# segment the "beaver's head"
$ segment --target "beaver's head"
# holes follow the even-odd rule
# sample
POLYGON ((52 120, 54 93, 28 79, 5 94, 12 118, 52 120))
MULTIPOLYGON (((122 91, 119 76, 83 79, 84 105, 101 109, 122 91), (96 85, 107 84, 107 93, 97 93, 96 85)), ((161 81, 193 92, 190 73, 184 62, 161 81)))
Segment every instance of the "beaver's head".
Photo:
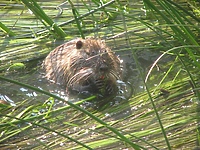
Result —
POLYGON ((47 57, 44 63, 47 73, 47 77, 56 81, 57 82, 65 84, 68 92, 76 92, 81 93, 88 92, 88 93, 101 95, 102 97, 113 96, 117 95, 118 89, 117 80, 121 80, 121 70, 120 61, 118 57, 107 47, 103 41, 96 39, 88 38, 90 39, 76 39, 72 41, 66 43, 62 45, 50 53, 51 56, 47 57), (55 59, 50 61, 47 59, 55 59), (48 68, 51 66, 49 70, 48 68))

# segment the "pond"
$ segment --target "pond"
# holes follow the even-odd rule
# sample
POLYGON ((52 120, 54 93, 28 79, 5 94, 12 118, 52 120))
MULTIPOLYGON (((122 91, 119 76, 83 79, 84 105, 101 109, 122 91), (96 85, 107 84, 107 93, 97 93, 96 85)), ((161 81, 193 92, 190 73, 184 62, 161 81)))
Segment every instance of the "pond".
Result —
MULTIPOLYGON (((77 105, 86 110, 96 117, 96 119, 87 114, 70 106, 66 101, 55 98, 23 85, 0 80, 0 99, 7 101, 11 104, 11 107, 1 107, 2 117, 0 124, 1 132, 0 149, 12 149, 16 146, 22 149, 39 149, 43 148, 48 149, 80 149, 84 147, 89 149, 86 145, 95 149, 127 149, 131 148, 140 149, 167 149, 171 143, 172 148, 181 149, 195 147, 199 118, 198 114, 199 110, 199 99, 198 95, 199 89, 199 75, 198 71, 199 51, 198 38, 190 41, 185 35, 190 31, 192 35, 198 35, 199 31, 196 25, 199 22, 194 18, 190 18, 191 22, 183 16, 179 14, 186 23, 190 25, 193 31, 176 25, 176 30, 165 22, 165 18, 160 14, 158 8, 167 14, 166 16, 171 19, 167 11, 177 9, 181 12, 188 6, 187 2, 180 3, 180 8, 172 2, 163 2, 170 8, 166 8, 160 3, 155 3, 156 8, 154 10, 149 8, 154 8, 149 1, 138 1, 132 2, 122 1, 118 3, 114 1, 110 1, 106 3, 93 1, 89 2, 83 1, 72 2, 75 8, 75 14, 80 16, 79 22, 81 29, 77 26, 77 22, 71 9, 70 2, 66 2, 56 1, 52 2, 46 1, 39 1, 38 3, 48 16, 59 25, 60 25, 67 35, 65 40, 55 40, 57 35, 54 31, 54 29, 50 29, 46 22, 42 22, 40 17, 35 17, 34 11, 25 7, 21 2, 5 1, 0 4, 2 14, 1 21, 17 35, 13 37, 6 36, 2 31, 0 34, 4 38, 0 40, 1 45, 0 58, 0 76, 10 79, 47 91, 77 105), (72 39, 79 37, 82 33, 87 37, 99 37, 105 40, 106 43, 122 61, 124 71, 123 80, 126 84, 128 91, 125 96, 119 94, 105 109, 99 110, 94 107, 85 107, 87 103, 82 103, 82 99, 70 98, 66 95, 65 87, 57 84, 53 84, 44 77, 45 73, 41 66, 42 62, 49 52, 59 45, 72 39), (148 81, 144 81, 150 71, 148 81), (177 33, 180 27, 181 32, 177 33), (191 56, 189 60, 187 55, 191 56), (186 49, 183 44, 187 45, 186 49), (150 11, 154 11, 155 15, 150 11)), ((177 17, 172 21, 176 22, 177 17)))

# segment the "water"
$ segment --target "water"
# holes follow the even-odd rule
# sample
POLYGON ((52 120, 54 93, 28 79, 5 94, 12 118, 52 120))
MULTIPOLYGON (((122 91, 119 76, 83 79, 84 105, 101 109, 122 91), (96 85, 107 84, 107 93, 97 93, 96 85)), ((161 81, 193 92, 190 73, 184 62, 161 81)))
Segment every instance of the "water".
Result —
MULTIPOLYGON (((132 91, 126 93, 133 93, 131 101, 127 100, 124 95, 120 96, 106 109, 102 111, 90 111, 103 120, 114 126, 126 135, 137 135, 161 147, 166 146, 160 131, 158 122, 148 98, 142 95, 135 98, 134 96, 146 90, 142 80, 140 72, 145 76, 154 61, 162 54, 160 51, 165 51, 171 48, 173 44, 177 44, 169 41, 175 40, 164 33, 161 35, 170 42, 162 41, 165 39, 159 39, 158 35, 142 24, 137 19, 129 17, 125 18, 119 13, 116 18, 109 17, 111 20, 105 23, 98 23, 100 17, 99 12, 85 18, 85 24, 83 24, 84 33, 89 36, 94 36, 104 38, 106 42, 116 53, 122 59, 125 70, 124 79, 124 83, 130 83, 132 91), (133 52, 137 57, 139 66, 137 66, 133 56, 133 52)), ((80 99, 71 99, 66 96, 64 87, 49 82, 44 78, 44 74, 40 66, 46 54, 64 41, 54 41, 53 36, 44 37, 38 39, 39 36, 45 36, 43 26, 39 20, 33 18, 28 10, 22 10, 23 5, 13 5, 12 9, 8 8, 4 4, 5 12, 1 16, 2 22, 12 29, 14 21, 16 21, 15 31, 17 35, 15 38, 6 37, 1 33, 4 40, 0 39, 2 44, 0 56, 1 69, 1 73, 4 77, 16 80, 50 92, 74 103, 80 99), (25 62, 26 67, 16 71, 8 69, 10 64, 16 62, 25 62), (17 14, 22 14, 21 18, 17 14), (7 11, 9 14, 5 15, 7 11)), ((65 134, 86 141, 94 141, 94 139, 103 139, 107 137, 104 133, 110 136, 117 136, 107 130, 90 118, 85 116, 77 110, 65 108, 65 111, 59 111, 53 112, 52 116, 40 119, 41 123, 50 122, 44 125, 57 130, 65 134)), ((170 100, 166 98, 162 104, 159 98, 155 99, 160 114, 165 128, 169 129, 169 136, 173 142, 177 145, 177 140, 188 139, 192 145, 196 142, 195 121, 190 118, 196 114, 195 109, 193 105, 189 102, 192 107, 178 107, 185 101, 179 97, 170 100), (177 130, 182 132, 183 135, 178 136, 177 130), (176 126, 175 131, 172 127, 176 126), (186 121, 185 125, 182 121, 186 121)), ((12 104, 14 110, 19 114, 31 106, 35 107, 31 113, 32 116, 38 116, 49 110, 51 111, 67 106, 66 102, 56 100, 52 99, 45 95, 22 86, 0 80, 0 99, 5 100, 12 104), (50 109, 52 103, 54 109, 50 109)), ((23 147, 37 147, 41 146, 41 142, 45 142, 42 144, 47 144, 56 142, 61 145, 54 145, 54 149, 60 146, 66 147, 71 144, 74 146, 74 142, 60 139, 57 133, 51 132, 39 127, 32 125, 30 130, 26 130, 3 143, 12 145, 14 143, 23 147), (34 139, 29 136, 30 134, 34 139)), ((168 68, 168 64, 174 57, 167 54, 159 63, 156 70, 155 68, 151 75, 155 78, 147 83, 149 87, 155 87, 166 72, 168 68)), ((130 13, 136 17, 141 18, 150 23, 157 25, 158 21, 146 18, 143 8, 142 2, 128 4, 133 8, 129 12, 125 9, 125 13, 130 13)), ((69 24, 62 27, 68 35, 67 40, 79 37, 79 33, 75 24, 69 24)), ((61 23, 73 17, 70 5, 66 4, 62 18, 56 18, 57 23, 61 23)), ((55 6, 50 9, 44 8, 49 15, 53 18, 58 11, 57 9, 55 14, 53 11, 58 4, 52 4, 55 6)), ((116 143, 112 144, 116 148, 126 148, 126 144, 116 143)), ((87 9, 83 11, 83 5, 76 5, 83 14, 89 11, 87 9)), ((179 68, 177 67, 168 79, 172 80, 179 68)), ((16 126, 22 129, 26 124, 17 124, 16 126)), ((108 10, 116 11, 110 6, 108 10)), ((48 1, 44 5, 50 5, 48 1)), ((124 84, 120 80, 119 84, 124 84)), ((168 27, 165 28, 167 33, 168 27)), ((184 85, 180 84, 180 88, 184 85)))

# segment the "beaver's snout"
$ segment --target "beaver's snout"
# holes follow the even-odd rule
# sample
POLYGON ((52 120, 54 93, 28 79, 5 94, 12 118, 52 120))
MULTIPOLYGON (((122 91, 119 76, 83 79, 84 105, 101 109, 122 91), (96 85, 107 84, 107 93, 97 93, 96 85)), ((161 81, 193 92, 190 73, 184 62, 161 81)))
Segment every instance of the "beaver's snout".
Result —
POLYGON ((99 69, 99 70, 103 72, 107 72, 109 69, 109 68, 106 64, 102 64, 99 69))

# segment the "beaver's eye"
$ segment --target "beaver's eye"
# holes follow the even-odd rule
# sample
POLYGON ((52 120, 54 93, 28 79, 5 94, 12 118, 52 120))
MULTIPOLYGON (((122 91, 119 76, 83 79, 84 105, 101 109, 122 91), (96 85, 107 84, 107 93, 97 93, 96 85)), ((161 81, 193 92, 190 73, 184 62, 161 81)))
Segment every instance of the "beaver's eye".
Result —
POLYGON ((91 54, 92 56, 96 54, 95 51, 92 51, 91 54))
POLYGON ((83 42, 79 40, 79 41, 76 42, 76 49, 81 49, 83 45, 83 42))

